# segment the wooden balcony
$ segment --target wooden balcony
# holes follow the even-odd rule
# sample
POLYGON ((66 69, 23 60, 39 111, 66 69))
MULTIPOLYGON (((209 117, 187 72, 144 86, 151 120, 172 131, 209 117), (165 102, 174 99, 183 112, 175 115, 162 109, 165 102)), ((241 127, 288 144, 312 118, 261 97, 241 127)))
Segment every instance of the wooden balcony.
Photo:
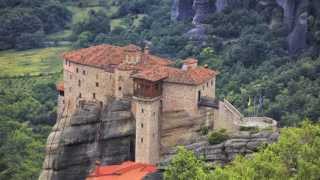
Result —
POLYGON ((162 84, 160 81, 156 82, 149 81, 141 79, 135 79, 134 82, 134 95, 135 97, 144 98, 153 98, 158 97, 162 95, 162 84))

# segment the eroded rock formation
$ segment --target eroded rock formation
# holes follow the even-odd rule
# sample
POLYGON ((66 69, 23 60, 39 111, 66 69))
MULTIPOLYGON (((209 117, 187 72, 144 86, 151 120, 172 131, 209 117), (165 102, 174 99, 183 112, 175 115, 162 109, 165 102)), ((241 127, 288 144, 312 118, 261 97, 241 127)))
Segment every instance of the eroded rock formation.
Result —
POLYGON ((77 110, 71 117, 66 109, 62 116, 57 122, 48 138, 46 150, 47 151, 45 161, 43 165, 43 171, 40 176, 39 180, 63 180, 61 179, 74 180, 85 179, 89 171, 93 166, 96 160, 100 160, 102 164, 109 164, 118 163, 127 160, 133 160, 134 152, 134 123, 130 110, 130 103, 126 101, 114 101, 111 105, 102 109, 95 103, 83 102, 77 110))
POLYGON ((186 20, 191 19, 194 15, 194 11, 192 7, 193 3, 193 0, 173 0, 173 2, 171 12, 171 19, 174 20, 178 20, 178 21, 182 20, 186 20))
MULTIPOLYGON (((290 54, 294 54, 307 47, 308 25, 308 19, 310 16, 310 7, 317 6, 318 2, 310 0, 269 0, 271 1, 261 0, 256 1, 248 0, 218 0, 214 1, 210 0, 193 0, 193 8, 191 6, 192 2, 189 0, 185 1, 173 0, 173 6, 172 17, 176 20, 185 20, 185 18, 179 18, 187 15, 188 19, 192 14, 190 9, 194 9, 193 23, 195 27, 189 31, 186 35, 193 40, 204 41, 206 33, 203 25, 208 17, 215 12, 222 12, 224 9, 229 8, 233 9, 241 7, 244 8, 258 8, 255 10, 259 11, 259 8, 268 6, 272 6, 269 10, 280 8, 282 12, 282 16, 281 23, 285 24, 287 28, 287 39, 288 49, 290 54)), ((273 13, 278 13, 278 11, 273 11, 273 13)))
MULTIPOLYGON (((220 164, 224 165, 234 159, 236 155, 240 154, 243 155, 248 155, 252 153, 257 151, 260 146, 267 143, 268 144, 275 142, 279 136, 279 132, 263 131, 257 133, 243 132, 236 134, 232 135, 231 138, 224 142, 216 145, 210 145, 206 137, 203 137, 199 139, 194 143, 184 146, 188 149, 194 151, 196 155, 200 157, 204 157, 208 162, 215 164, 220 164)), ((166 165, 172 157, 176 152, 176 148, 174 148, 166 154, 162 160, 162 165, 166 165)))

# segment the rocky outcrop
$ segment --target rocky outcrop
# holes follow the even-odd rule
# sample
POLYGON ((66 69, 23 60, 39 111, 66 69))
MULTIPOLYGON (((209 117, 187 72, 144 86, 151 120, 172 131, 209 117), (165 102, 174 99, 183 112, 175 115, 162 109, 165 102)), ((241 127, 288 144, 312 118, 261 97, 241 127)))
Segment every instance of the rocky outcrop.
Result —
POLYGON ((193 3, 193 0, 173 0, 173 2, 171 12, 171 19, 174 20, 181 21, 192 19, 194 15, 194 11, 192 7, 193 3))
MULTIPOLYGON (((209 162, 213 164, 219 164, 224 165, 234 159, 236 155, 240 154, 243 155, 248 155, 252 153, 257 151, 260 146, 264 144, 269 144, 278 140, 279 132, 263 131, 262 132, 254 133, 246 132, 242 132, 232 135, 230 139, 222 143, 214 145, 210 145, 206 137, 203 137, 197 140, 196 143, 190 144, 185 146, 186 148, 195 152, 198 157, 203 157, 209 162)), ((162 160, 162 165, 167 165, 170 160, 176 152, 176 149, 174 148, 166 154, 162 160)))
MULTIPOLYGON (((271 1, 263 0, 249 0, 245 1, 239 0, 218 0, 214 1, 210 0, 193 0, 193 6, 194 12, 193 21, 192 21, 195 27, 185 34, 192 40, 203 41, 207 40, 206 35, 206 31, 203 24, 205 24, 208 17, 212 14, 216 12, 221 12, 227 8, 233 9, 238 8, 256 8, 256 10, 260 12, 259 8, 268 6, 268 11, 279 8, 282 10, 282 22, 287 28, 288 32, 287 37, 288 49, 290 54, 294 54, 307 47, 308 25, 308 21, 306 20, 310 17, 309 7, 317 6, 318 1, 306 0, 269 0, 271 1)), ((193 14, 191 10, 191 0, 185 1, 178 0, 174 0, 172 8, 172 15, 173 19, 178 20, 184 20, 189 17, 193 14)), ((272 11, 272 13, 278 13, 278 11, 272 11)), ((275 23, 272 20, 271 24, 275 23)), ((272 25, 269 27, 273 27, 272 25)))
POLYGON ((193 24, 196 25, 203 24, 207 18, 209 14, 213 13, 215 10, 215 6, 214 1, 210 0, 194 0, 193 5, 193 9, 195 10, 195 14, 193 18, 193 24))
POLYGON ((283 21, 286 25, 290 33, 288 36, 288 45, 290 53, 293 54, 306 47, 307 34, 308 30, 307 31, 308 26, 307 22, 308 14, 309 14, 307 10, 308 10, 309 0, 277 0, 278 5, 282 7, 284 12, 283 21))
POLYGON ((39 178, 41 180, 60 180, 64 179, 73 180, 85 179, 86 176, 96 160, 100 160, 102 164, 112 164, 121 162, 127 160, 133 160, 134 156, 134 136, 135 132, 134 127, 134 121, 130 111, 130 103, 126 101, 114 101, 107 107, 101 108, 98 103, 90 102, 81 102, 75 113, 70 116, 66 109, 62 116, 57 122, 49 136, 47 141, 46 156, 43 166, 43 170, 39 178))

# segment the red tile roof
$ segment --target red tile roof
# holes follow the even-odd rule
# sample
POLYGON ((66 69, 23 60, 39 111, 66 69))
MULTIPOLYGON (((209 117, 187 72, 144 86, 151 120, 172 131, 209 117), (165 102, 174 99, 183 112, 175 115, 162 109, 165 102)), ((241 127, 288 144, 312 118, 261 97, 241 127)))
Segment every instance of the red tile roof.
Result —
POLYGON ((141 71, 137 73, 132 75, 131 77, 133 78, 142 79, 154 82, 164 79, 168 77, 168 72, 166 70, 162 70, 161 66, 147 66, 149 67, 144 67, 141 71))
POLYGON ((153 165, 138 163, 128 161, 126 162, 125 162, 120 165, 100 166, 96 167, 96 169, 85 179, 88 180, 141 180, 147 175, 153 173, 157 171, 156 167, 153 165))
POLYGON ((64 82, 62 81, 56 84, 56 89, 59 91, 64 91, 64 82))
POLYGON ((198 63, 198 60, 193 58, 186 58, 188 59, 181 61, 185 64, 193 64, 198 63))
POLYGON ((133 44, 129 44, 129 45, 123 47, 126 51, 130 51, 133 52, 137 51, 141 51, 141 48, 133 44))
POLYGON ((194 85, 198 85, 204 83, 209 80, 211 79, 218 74, 216 71, 202 67, 196 67, 191 69, 185 70, 167 66, 149 66, 142 70, 136 74, 132 75, 131 77, 135 78, 148 80, 151 81, 157 81, 162 79, 166 82, 185 84, 194 85))
POLYGON ((104 44, 104 45, 93 46, 88 48, 85 48, 65 53, 63 56, 64 59, 80 64, 93 66, 103 68, 109 65, 118 65, 122 63, 124 61, 125 57, 125 52, 140 52, 142 57, 142 63, 146 64, 159 65, 168 65, 172 62, 168 59, 163 58, 148 54, 145 54, 141 52, 141 48, 137 46, 131 44, 123 47, 104 44))
POLYGON ((99 46, 95 46, 78 50, 73 51, 66 53, 63 55, 64 59, 77 63, 85 65, 90 65, 98 67, 103 67, 106 65, 117 65, 121 63, 124 59, 124 48, 116 46, 106 45, 97 45, 99 46))

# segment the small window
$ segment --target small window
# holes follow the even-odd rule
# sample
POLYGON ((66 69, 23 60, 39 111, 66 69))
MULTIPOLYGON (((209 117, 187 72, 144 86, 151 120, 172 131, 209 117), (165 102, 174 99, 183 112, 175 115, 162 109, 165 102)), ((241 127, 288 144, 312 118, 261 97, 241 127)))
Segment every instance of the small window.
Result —
POLYGON ((93 93, 93 99, 96 99, 96 95, 97 94, 93 93))
POLYGON ((120 92, 122 89, 121 85, 118 89, 120 92))
POLYGON ((215 84, 214 83, 214 80, 211 80, 211 85, 215 84))
POLYGON ((144 109, 142 107, 141 112, 144 113, 144 109))
POLYGON ((84 69, 83 71, 83 75, 86 75, 86 71, 84 69))
POLYGON ((62 103, 65 104, 65 100, 63 100, 62 103))
POLYGON ((78 86, 81 87, 81 80, 78 80, 78 86))
POLYGON ((142 122, 141 124, 141 128, 145 127, 144 126, 142 122))
POLYGON ((96 87, 99 87, 99 83, 97 81, 96 83, 96 87))
POLYGON ((80 92, 79 94, 79 98, 82 98, 82 94, 80 92))
POLYGON ((65 62, 65 65, 69 64, 68 63, 67 59, 65 62))
POLYGON ((71 64, 69 60, 69 62, 69 67, 71 64))
POLYGON ((209 84, 207 81, 207 86, 208 88, 209 84))
POLYGON ((141 143, 143 143, 143 138, 141 138, 141 143))
POLYGON ((80 72, 79 71, 78 67, 77 69, 76 67, 76 73, 80 72))

